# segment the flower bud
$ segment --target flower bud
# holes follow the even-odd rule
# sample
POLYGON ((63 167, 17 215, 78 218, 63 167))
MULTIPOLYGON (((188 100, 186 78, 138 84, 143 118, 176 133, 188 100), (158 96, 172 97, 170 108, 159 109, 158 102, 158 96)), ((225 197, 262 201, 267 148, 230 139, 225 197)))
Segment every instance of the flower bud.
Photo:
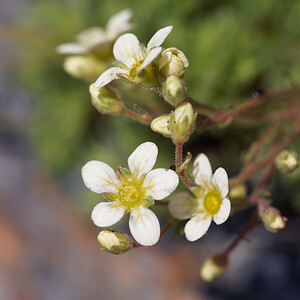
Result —
POLYGON ((169 126, 172 137, 172 139, 174 143, 180 142, 184 142, 188 139, 192 132, 193 132, 195 123, 196 115, 194 112, 193 106, 189 103, 188 102, 184 102, 179 105, 175 110, 171 112, 170 117, 170 122, 169 126))
POLYGON ((129 236, 124 233, 107 230, 105 230, 100 232, 98 236, 98 240, 103 250, 109 252, 113 254, 122 254, 126 252, 132 248, 132 242, 129 236))
POLYGON ((269 207, 268 209, 264 210, 261 214, 262 220, 264 225, 267 230, 272 232, 276 232, 279 230, 284 228, 286 224, 286 221, 287 219, 281 215, 280 211, 273 207, 269 207))
POLYGON ((73 77, 78 78, 84 79, 90 82, 94 81, 99 75, 105 71, 106 67, 103 63, 97 59, 91 56, 70 56, 65 59, 63 66, 64 70, 73 77))
POLYGON ((174 75, 181 78, 184 74, 185 70, 189 65, 189 63, 184 53, 176 48, 168 48, 162 52, 162 56, 159 61, 159 69, 160 73, 163 78, 166 78, 171 75, 174 75))
POLYGON ((233 186, 230 190, 229 195, 229 199, 237 202, 245 200, 245 199, 247 195, 247 190, 245 184, 240 184, 233 186))
POLYGON ((161 134, 166 137, 171 137, 171 133, 169 129, 169 125, 170 115, 168 114, 164 114, 166 115, 162 115, 154 119, 151 123, 151 129, 155 132, 157 132, 161 134))
POLYGON ((227 264, 228 261, 226 256, 222 254, 223 255, 217 255, 213 257, 206 259, 202 265, 202 266, 200 270, 200 275, 203 280, 208 282, 212 281, 217 278, 223 274, 226 268, 227 264))
POLYGON ((298 155, 294 151, 284 150, 276 157, 276 162, 275 160, 276 166, 282 173, 289 173, 293 171, 298 167, 299 163, 299 159, 298 155))
POLYGON ((184 100, 186 96, 186 91, 184 82, 181 79, 174 75, 170 75, 172 76, 167 77, 166 81, 163 84, 163 96, 166 101, 170 104, 176 107, 176 106, 184 100))
POLYGON ((118 99, 118 97, 116 93, 110 89, 106 88, 108 87, 95 88, 93 83, 89 86, 89 90, 91 97, 92 104, 100 113, 104 114, 117 115, 123 110, 123 106, 122 102, 118 99))

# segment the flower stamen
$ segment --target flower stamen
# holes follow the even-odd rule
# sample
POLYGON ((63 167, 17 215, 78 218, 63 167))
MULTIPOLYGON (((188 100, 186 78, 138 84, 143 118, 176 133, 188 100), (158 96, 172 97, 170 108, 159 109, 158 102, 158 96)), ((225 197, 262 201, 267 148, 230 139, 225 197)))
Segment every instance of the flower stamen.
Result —
POLYGON ((204 206, 208 214, 213 215, 215 215, 220 209, 223 199, 218 191, 214 190, 209 192, 204 196, 204 206))
POLYGON ((119 190, 118 194, 116 196, 118 201, 125 207, 126 211, 129 211, 133 208, 137 207, 146 203, 147 202, 144 196, 145 192, 140 182, 134 180, 130 180, 123 183, 119 190))

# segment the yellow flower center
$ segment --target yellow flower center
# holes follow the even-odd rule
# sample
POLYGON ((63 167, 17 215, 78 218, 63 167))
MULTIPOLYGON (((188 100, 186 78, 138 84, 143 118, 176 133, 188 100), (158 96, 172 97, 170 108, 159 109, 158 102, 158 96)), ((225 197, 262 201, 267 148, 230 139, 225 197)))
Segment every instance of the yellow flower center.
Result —
POLYGON ((139 69, 142 64, 142 62, 137 62, 137 63, 133 65, 133 66, 130 70, 129 74, 129 78, 128 79, 132 81, 136 81, 136 78, 139 71, 139 69))
POLYGON ((126 211, 130 211, 131 209, 139 206, 144 204, 148 201, 145 197, 145 192, 141 182, 135 181, 136 180, 131 180, 129 181, 125 181, 119 189, 119 191, 117 195, 116 195, 119 202, 125 207, 126 211))
POLYGON ((219 210, 223 200, 219 192, 215 190, 214 191, 208 192, 204 197, 204 207, 207 213, 211 215, 215 215, 219 210))

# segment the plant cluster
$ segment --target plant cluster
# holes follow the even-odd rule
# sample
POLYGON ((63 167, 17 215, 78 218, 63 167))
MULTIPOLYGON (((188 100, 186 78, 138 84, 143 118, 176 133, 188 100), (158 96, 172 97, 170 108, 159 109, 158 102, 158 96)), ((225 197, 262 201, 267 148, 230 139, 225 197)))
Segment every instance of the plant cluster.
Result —
POLYGON ((111 18, 105 29, 96 27, 85 30, 76 37, 76 43, 64 44, 57 47, 58 53, 69 54, 64 63, 64 69, 73 76, 89 81, 98 71, 100 76, 95 82, 90 82, 89 89, 92 104, 99 113, 116 117, 122 115, 150 127, 155 132, 172 141, 175 147, 174 167, 153 169, 158 153, 158 147, 152 142, 146 141, 137 147, 128 158, 128 168, 119 165, 116 172, 103 161, 89 161, 82 169, 82 177, 85 184, 91 191, 104 195, 105 201, 96 205, 92 212, 92 220, 98 227, 108 227, 119 221, 126 213, 130 213, 129 226, 132 237, 120 232, 105 230, 100 232, 98 239, 104 250, 116 254, 121 254, 133 248, 154 245, 171 228, 177 226, 177 232, 184 233, 188 241, 196 241, 206 233, 212 221, 218 225, 224 223, 232 213, 244 208, 253 207, 253 213, 247 225, 224 251, 206 260, 201 268, 201 276, 209 281, 222 274, 228 262, 228 257, 231 252, 260 219, 268 231, 276 232, 285 227, 287 219, 272 204, 269 186, 276 168, 283 173, 292 172, 298 165, 298 157, 296 153, 287 149, 300 134, 299 102, 297 96, 299 91, 297 88, 255 92, 251 98, 234 108, 226 109, 202 103, 190 97, 184 79, 189 63, 188 59, 182 51, 174 47, 164 49, 162 45, 173 29, 173 25, 165 27, 156 32, 145 47, 133 33, 123 33, 132 29, 134 25, 129 21, 131 16, 130 10, 124 10, 111 18), (197 130, 217 127, 220 131, 233 121, 248 126, 255 124, 260 120, 265 123, 265 128, 244 155, 243 167, 237 175, 229 178, 224 168, 220 167, 213 173, 207 154, 199 153, 193 158, 190 152, 184 153, 183 146, 197 130), (123 81, 125 85, 132 84, 137 89, 142 88, 150 93, 154 92, 170 105, 170 112, 154 115, 145 108, 135 99, 139 109, 128 107, 116 80, 123 81), (159 220, 149 208, 156 205, 169 206, 170 220, 164 229, 160 230, 159 220), (106 57, 110 48, 115 59, 112 67, 100 72, 101 66, 107 65, 106 57), (250 193, 246 190, 246 182, 259 172, 259 179, 250 193), (180 180, 185 186, 185 191, 175 192, 180 180), (170 195, 170 199, 162 200, 170 195))

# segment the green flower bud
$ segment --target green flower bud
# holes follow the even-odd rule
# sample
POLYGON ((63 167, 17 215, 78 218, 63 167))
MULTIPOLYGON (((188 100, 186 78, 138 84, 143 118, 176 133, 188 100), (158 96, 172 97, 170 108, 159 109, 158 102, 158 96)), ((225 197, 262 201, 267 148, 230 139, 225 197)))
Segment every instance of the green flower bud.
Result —
POLYGON ((205 194, 205 191, 203 187, 195 186, 190 188, 191 193, 196 197, 194 198, 203 198, 205 194))
POLYGON ((226 269, 226 268, 228 261, 227 257, 224 255, 216 255, 216 256, 206 259, 202 265, 201 269, 200 270, 200 275, 203 280, 208 282, 212 281, 222 275, 226 269))
POLYGON ((269 207, 269 208, 261 212, 261 214, 262 220, 264 225, 267 230, 272 232, 276 232, 279 230, 284 228, 286 224, 286 221, 287 219, 281 215, 280 211, 273 207, 269 207))
POLYGON ((166 115, 162 115, 154 119, 151 123, 151 129, 155 132, 157 132, 161 134, 166 137, 171 137, 171 133, 169 129, 169 125, 170 115, 168 114, 164 114, 166 115))
POLYGON ((162 56, 160 60, 159 61, 159 69, 160 73, 163 78, 166 78, 171 75, 174 75, 181 78, 184 74, 185 73, 185 69, 189 66, 189 63, 184 53, 176 48, 168 48, 162 52, 162 56))
POLYGON ((189 103, 188 102, 184 102, 179 105, 175 110, 171 112, 170 117, 170 125, 169 125, 172 137, 172 139, 174 143, 181 142, 185 142, 189 137, 193 131, 194 130, 196 115, 194 112, 193 106, 189 103))
POLYGON ((294 151, 284 150, 276 157, 276 159, 275 163, 277 168, 283 173, 288 173, 292 172, 298 167, 299 163, 299 159, 298 155, 294 151))
POLYGON ((104 114, 117 115, 121 113, 123 109, 123 105, 121 101, 119 100, 117 94, 112 90, 107 87, 97 88, 96 89, 92 83, 89 87, 89 91, 91 96, 92 105, 101 113, 104 114))
POLYGON ((176 106, 184 100, 186 96, 186 90, 184 82, 181 79, 174 75, 170 75, 172 76, 167 77, 166 81, 163 84, 163 96, 165 100, 169 103, 174 106, 176 106))
POLYGON ((132 242, 129 236, 124 233, 107 230, 105 230, 100 232, 98 236, 98 240, 103 250, 109 252, 113 254, 122 254, 126 252, 132 248, 132 242))
POLYGON ((92 82, 102 73, 106 70, 106 66, 100 61, 94 57, 92 56, 81 56, 77 55, 79 56, 70 56, 65 59, 63 66, 64 70, 69 74, 74 77, 84 79, 90 82, 92 82))

